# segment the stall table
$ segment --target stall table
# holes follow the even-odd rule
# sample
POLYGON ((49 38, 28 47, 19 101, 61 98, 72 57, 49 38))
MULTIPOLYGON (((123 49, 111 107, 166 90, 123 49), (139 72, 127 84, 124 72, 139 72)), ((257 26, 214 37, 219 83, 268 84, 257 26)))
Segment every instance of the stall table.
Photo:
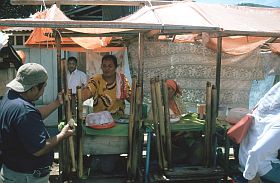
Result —
POLYGON ((84 131, 83 140, 83 154, 99 155, 106 154, 118 154, 127 153, 128 149, 128 124, 126 123, 124 124, 118 123, 113 127, 108 129, 94 129, 89 127, 83 126, 83 133, 84 131))
MULTIPOLYGON (((209 180, 221 178, 224 176, 224 172, 222 169, 218 168, 209 168, 198 166, 191 166, 189 167, 183 167, 179 168, 175 167, 170 171, 165 171, 165 175, 170 178, 172 178, 168 181, 172 182, 171 179, 176 178, 176 181, 199 180, 197 179, 201 180, 205 178, 205 180, 209 180), (199 172, 199 177, 197 173, 197 172, 199 172)), ((189 113, 181 118, 180 121, 173 123, 170 124, 171 130, 171 132, 178 132, 182 131, 189 132, 201 132, 205 131, 205 120, 198 119, 198 114, 194 113, 189 113)), ((149 159, 150 161, 150 150, 148 151, 147 152, 146 167, 145 178, 145 182, 149 182, 148 181, 150 165, 149 159)), ((148 139, 152 140, 151 139, 151 135, 153 132, 153 126, 150 120, 147 124, 148 128, 147 133, 148 131, 148 139)), ((158 175, 154 175, 154 180, 155 178, 157 182, 166 182, 166 180, 161 180, 161 179, 158 175)), ((222 126, 218 125, 217 126, 217 130, 222 130, 223 128, 222 126)), ((149 145, 152 143, 148 143, 148 145, 147 149, 150 149, 149 145)))

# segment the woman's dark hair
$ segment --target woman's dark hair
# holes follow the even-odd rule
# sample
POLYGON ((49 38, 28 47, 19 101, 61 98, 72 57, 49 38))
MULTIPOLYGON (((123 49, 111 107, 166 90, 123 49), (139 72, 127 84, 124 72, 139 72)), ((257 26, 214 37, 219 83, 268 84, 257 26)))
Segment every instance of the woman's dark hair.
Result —
POLYGON ((117 57, 115 55, 111 55, 107 54, 109 55, 104 55, 102 58, 102 64, 104 60, 112 60, 116 68, 118 66, 117 61, 117 57))
POLYGON ((72 60, 77 64, 77 58, 76 58, 72 56, 73 57, 69 57, 67 60, 68 63, 71 59, 72 60))

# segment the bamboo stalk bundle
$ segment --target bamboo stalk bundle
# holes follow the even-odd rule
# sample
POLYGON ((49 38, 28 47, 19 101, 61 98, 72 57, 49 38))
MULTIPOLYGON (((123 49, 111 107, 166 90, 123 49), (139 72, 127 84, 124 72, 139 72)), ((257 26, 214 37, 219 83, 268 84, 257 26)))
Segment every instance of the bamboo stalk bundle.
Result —
POLYGON ((162 82, 163 94, 164 113, 165 121, 164 119, 165 124, 166 142, 166 148, 167 156, 168 166, 169 170, 171 168, 172 160, 172 148, 171 135, 170 118, 169 110, 168 95, 168 88, 166 82, 162 82))
POLYGON ((78 177, 81 178, 82 178, 84 173, 83 166, 83 142, 82 131, 83 113, 83 109, 82 94, 82 90, 80 86, 78 86, 77 89, 77 142, 78 160, 78 177))
POLYGON ((155 81, 156 98, 158 111, 159 129, 160 138, 161 140, 161 149, 160 149, 162 154, 162 158, 164 170, 167 170, 168 168, 168 163, 166 159, 166 145, 167 147, 166 140, 165 126, 164 121, 164 114, 163 107, 162 96, 159 77, 157 77, 155 81))
POLYGON ((211 100, 212 94, 211 96, 212 88, 212 84, 209 82, 207 82, 206 87, 206 117, 205 134, 205 143, 204 160, 205 164, 208 168, 210 166, 211 150, 211 127, 210 129, 211 119, 212 109, 211 100))
POLYGON ((156 144, 158 151, 157 150, 158 155, 158 159, 159 169, 161 172, 164 168, 163 163, 162 153, 160 151, 161 147, 161 143, 159 131, 159 126, 158 111, 156 99, 155 78, 151 78, 150 82, 151 94, 152 106, 153 118, 154 128, 156 136, 156 144))
MULTIPOLYGON (((71 171, 74 172, 76 171, 76 166, 75 153, 75 149, 74 145, 73 136, 70 136, 68 139, 69 143, 69 147, 70 153, 71 162, 72 166, 71 167, 71 171)), ((68 97, 65 97, 67 106, 67 110, 66 117, 68 123, 72 118, 71 103, 71 99, 72 93, 71 89, 68 89, 67 92, 68 97)), ((71 124, 70 124, 69 125, 73 127, 75 126, 71 124)))

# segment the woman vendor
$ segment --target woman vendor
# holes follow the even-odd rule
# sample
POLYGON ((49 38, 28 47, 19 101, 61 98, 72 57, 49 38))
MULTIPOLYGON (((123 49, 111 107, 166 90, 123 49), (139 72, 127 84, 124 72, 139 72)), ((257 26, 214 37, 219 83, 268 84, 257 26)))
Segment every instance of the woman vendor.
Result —
POLYGON ((125 75, 120 73, 116 72, 118 64, 117 63, 117 58, 113 55, 105 55, 102 59, 101 67, 102 71, 102 74, 97 74, 91 77, 88 82, 87 87, 82 91, 82 95, 83 101, 92 97, 94 101, 93 106, 93 112, 98 112, 107 110, 112 114, 118 114, 123 115, 125 108, 125 100, 129 101, 129 98, 131 94, 131 89, 128 81, 125 75))
MULTIPOLYGON (((117 58, 113 55, 105 55, 102 59, 101 67, 102 71, 102 74, 97 74, 91 77, 88 82, 87 86, 82 91, 82 95, 83 101, 92 97, 94 101, 93 102, 93 112, 108 111, 113 115, 123 115, 125 108, 125 100, 129 101, 130 93, 131 95, 131 89, 128 81, 124 74, 116 72, 118 64, 117 63, 117 58)), ((93 159, 93 165, 95 170, 99 169, 104 173, 112 173, 116 165, 118 158, 119 160, 119 155, 100 155, 95 159, 93 159)))

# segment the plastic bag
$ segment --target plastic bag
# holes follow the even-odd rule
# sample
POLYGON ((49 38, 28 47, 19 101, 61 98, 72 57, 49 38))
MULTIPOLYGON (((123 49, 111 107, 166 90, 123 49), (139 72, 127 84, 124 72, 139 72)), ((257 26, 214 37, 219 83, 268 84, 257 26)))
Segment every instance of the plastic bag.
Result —
POLYGON ((239 144, 244 138, 246 136, 249 129, 251 125, 253 118, 254 117, 250 115, 252 114, 246 114, 242 119, 230 128, 227 132, 228 137, 234 142, 237 144, 239 144))
POLYGON ((235 124, 241 120, 245 115, 251 112, 249 109, 243 108, 234 108, 230 110, 225 120, 229 123, 233 125, 234 124, 235 124))
POLYGON ((92 113, 88 114, 86 117, 86 126, 96 129, 102 129, 111 128, 115 126, 115 122, 110 112, 106 111, 100 111, 102 112, 92 113))

